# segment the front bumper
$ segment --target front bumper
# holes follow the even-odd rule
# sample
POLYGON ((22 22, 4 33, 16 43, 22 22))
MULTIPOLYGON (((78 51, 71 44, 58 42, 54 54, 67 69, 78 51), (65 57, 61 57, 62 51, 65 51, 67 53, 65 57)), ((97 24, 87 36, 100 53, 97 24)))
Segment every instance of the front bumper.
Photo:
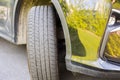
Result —
POLYGON ((106 65, 106 62, 101 60, 102 59, 97 60, 99 61, 93 62, 96 66, 96 67, 89 66, 84 64, 81 64, 76 62, 72 62, 68 60, 67 62, 66 60, 66 65, 68 70, 76 73, 80 73, 91 76, 95 77, 106 78, 120 78, 120 73, 118 70, 117 72, 118 68, 120 71, 120 67, 119 66, 115 66, 111 64, 107 63, 106 65), (108 69, 108 64, 110 66, 108 69), (99 68, 97 68, 98 66, 99 64, 99 68), (116 72, 115 70, 116 69, 116 72))

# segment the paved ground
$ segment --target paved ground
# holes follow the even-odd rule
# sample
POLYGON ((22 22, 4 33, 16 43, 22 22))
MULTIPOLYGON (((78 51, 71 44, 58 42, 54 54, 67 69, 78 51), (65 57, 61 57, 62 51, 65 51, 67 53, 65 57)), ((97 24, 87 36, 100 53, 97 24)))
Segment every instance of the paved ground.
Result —
MULTIPOLYGON (((17 46, 12 44, 7 41, 4 40, 0 38, 0 80, 30 80, 30 79, 27 63, 27 57, 26 46, 17 46)), ((73 76, 71 72, 69 72, 66 70, 64 65, 62 63, 60 70, 60 80, 109 80, 111 79, 100 79, 96 78, 96 79, 92 77, 81 75, 80 75, 78 79, 75 79, 77 78, 73 76)), ((117 79, 112 79, 115 80, 117 79)), ((120 80, 119 78, 118 80, 120 80)))
POLYGON ((31 80, 29 79, 28 68, 27 63, 26 50, 25 46, 16 46, 8 42, 3 40, 4 39, 0 39, 0 80, 31 80))

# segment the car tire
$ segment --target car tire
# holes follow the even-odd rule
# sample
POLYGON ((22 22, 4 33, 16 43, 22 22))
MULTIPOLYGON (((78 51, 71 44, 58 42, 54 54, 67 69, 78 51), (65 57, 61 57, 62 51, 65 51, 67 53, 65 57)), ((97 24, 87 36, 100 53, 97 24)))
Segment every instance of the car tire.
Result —
POLYGON ((27 36, 27 45, 28 57, 28 61, 29 69, 32 80, 59 80, 58 73, 57 50, 57 46, 56 33, 56 29, 55 20, 54 11, 52 6, 35 6, 34 8, 33 6, 28 14, 28 19, 27 36))

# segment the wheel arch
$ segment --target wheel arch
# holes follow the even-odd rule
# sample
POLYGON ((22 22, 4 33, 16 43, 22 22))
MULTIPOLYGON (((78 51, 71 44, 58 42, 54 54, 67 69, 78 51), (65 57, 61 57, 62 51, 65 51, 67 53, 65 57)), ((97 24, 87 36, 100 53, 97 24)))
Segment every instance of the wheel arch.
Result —
POLYGON ((19 45, 24 44, 26 44, 26 34, 27 20, 27 15, 29 11, 31 8, 31 7, 41 5, 49 5, 50 4, 50 0, 16 0, 15 2, 14 13, 15 17, 14 15, 14 22, 13 20, 14 24, 14 31, 15 35, 14 40, 15 40, 15 44, 19 45))
POLYGON ((55 8, 60 19, 60 20, 62 27, 65 39, 66 47, 66 58, 67 62, 69 62, 71 58, 71 52, 72 54, 71 47, 71 43, 69 31, 67 23, 65 18, 64 13, 62 9, 58 0, 51 0, 53 5, 55 8))
POLYGON ((66 54, 67 52, 66 58, 68 61, 71 57, 71 43, 70 38, 69 31, 65 17, 61 7, 58 1, 59 0, 50 0, 52 1, 48 0, 41 0, 41 2, 38 0, 31 0, 31 2, 28 0, 16 0, 15 12, 14 23, 15 28, 14 26, 15 36, 15 42, 17 45, 26 44, 26 31, 27 23, 26 25, 27 21, 27 18, 26 18, 29 11, 31 7, 39 5, 48 5, 52 3, 55 8, 60 19, 60 21, 62 25, 63 32, 65 37, 66 47, 66 54))

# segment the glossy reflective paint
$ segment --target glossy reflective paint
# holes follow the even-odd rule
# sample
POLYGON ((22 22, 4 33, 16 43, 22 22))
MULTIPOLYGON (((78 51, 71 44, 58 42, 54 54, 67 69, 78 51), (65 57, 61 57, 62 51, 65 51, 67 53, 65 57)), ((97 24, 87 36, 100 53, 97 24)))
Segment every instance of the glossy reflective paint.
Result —
POLYGON ((13 12, 14 4, 15 0, 0 0, 0 34, 3 35, 11 37, 13 36, 13 31, 12 28, 13 30, 12 26, 13 28, 12 22, 13 12))
POLYGON ((115 21, 116 23, 119 19, 120 21, 120 0, 115 0, 115 2, 113 4, 112 17, 115 17, 115 21))
POLYGON ((109 34, 108 40, 107 43, 105 50, 105 52, 104 56, 109 60, 115 61, 116 62, 120 62, 120 27, 117 28, 112 30, 109 34))
POLYGON ((113 8, 111 17, 115 18, 114 24, 110 25, 109 29, 110 28, 114 27, 112 28, 114 29, 111 29, 110 33, 109 33, 107 42, 104 53, 104 57, 105 57, 109 60, 113 61, 118 62, 120 63, 120 49, 119 51, 120 47, 120 26, 119 28, 120 24, 120 0, 115 0, 115 2, 113 4, 113 8))
POLYGON ((14 23, 13 25, 14 21, 13 16, 14 12, 14 8, 15 2, 17 0, 0 0, 0 37, 1 37, 11 42, 14 42, 14 23))
POLYGON ((0 14, 1 12, 0 17, 0 37, 7 39, 7 40, 16 44, 26 44, 26 34, 27 18, 27 14, 31 7, 39 5, 50 5, 51 3, 51 1, 49 0, 0 0, 0 14))
POLYGON ((113 4, 113 8, 116 9, 120 10, 120 0, 115 0, 115 2, 113 4))
POLYGON ((107 23, 111 9, 111 5, 109 0, 59 0, 61 6, 65 16, 69 30, 71 42, 72 54, 71 58, 72 60, 73 61, 81 63, 85 61, 94 61, 98 59, 98 55, 101 42, 102 38, 103 35, 106 28, 107 23))

